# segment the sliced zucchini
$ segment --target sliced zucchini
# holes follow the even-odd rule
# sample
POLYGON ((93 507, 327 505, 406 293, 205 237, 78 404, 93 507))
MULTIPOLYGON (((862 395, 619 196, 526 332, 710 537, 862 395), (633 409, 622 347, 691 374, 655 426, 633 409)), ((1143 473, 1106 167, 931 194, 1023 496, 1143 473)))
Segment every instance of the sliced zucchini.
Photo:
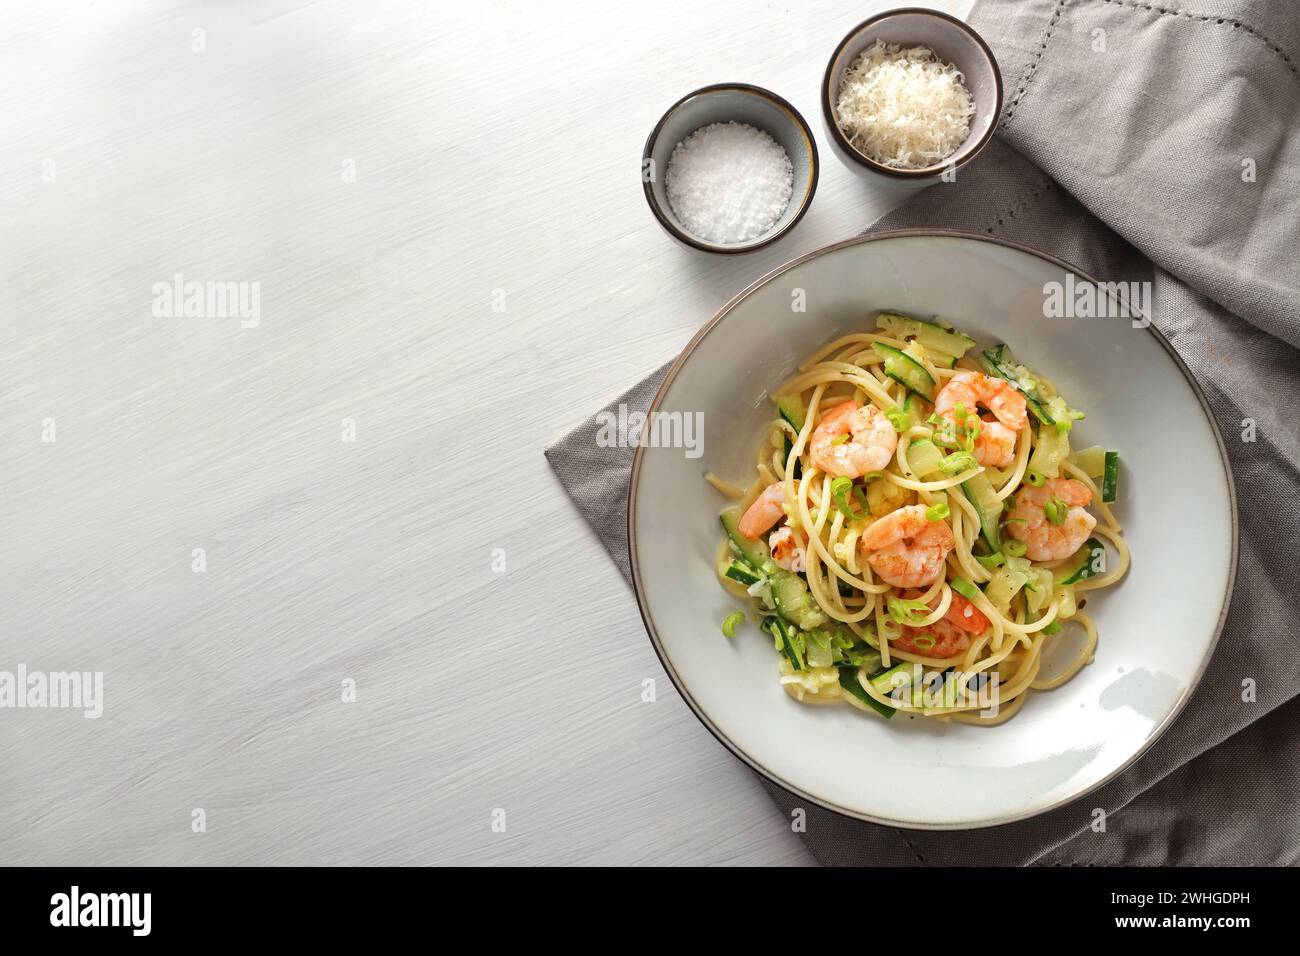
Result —
POLYGON ((814 668, 822 668, 834 666, 834 653, 830 636, 827 632, 821 630, 805 631, 805 654, 808 665, 814 668))
POLYGON ((1020 375, 1017 369, 1017 364, 1005 344, 999 344, 993 348, 984 350, 981 357, 981 363, 989 374, 1009 381, 1025 395, 1027 407, 1044 424, 1055 425, 1055 420, 1046 409, 1046 397, 1040 394, 1037 383, 1020 375))
POLYGON ((1062 462, 1066 460, 1070 452, 1069 437, 1068 431, 1045 425, 1038 428, 1034 450, 1028 462, 1028 469, 1046 478, 1054 478, 1059 477, 1062 462))
POLYGON ((1101 446, 1094 445, 1090 447, 1071 452, 1068 460, 1085 473, 1090 478, 1102 478, 1105 468, 1105 453, 1101 446))
POLYGON ((1030 568, 1027 581, 1024 585, 1027 611, 1036 617, 1040 611, 1049 603, 1055 583, 1053 571, 1043 568, 1030 568))
POLYGON ((1003 510, 1003 503, 997 497, 996 492, 987 476, 981 472, 961 483, 962 491, 973 506, 979 518, 982 536, 994 553, 1001 551, 999 520, 1003 510))
POLYGON ((777 611, 783 618, 802 630, 811 631, 824 626, 828 620, 824 612, 819 609, 812 600, 805 581, 798 574, 778 569, 772 577, 772 596, 777 611))
MULTIPOLYGON (((1003 615, 1007 614, 1012 600, 1030 579, 1026 569, 1009 565, 996 569, 985 589, 985 596, 1003 615)), ((1009 562, 1018 560, 1011 557, 1009 562)))
POLYGON ((798 636, 790 626, 778 616, 772 615, 763 619, 761 627, 774 637, 777 648, 787 659, 796 672, 804 669, 803 657, 798 646, 801 642, 797 640, 798 636))
POLYGON ((1104 471, 1101 491, 1103 503, 1114 503, 1117 499, 1117 493, 1119 458, 1117 451, 1106 451, 1104 459, 1104 471))
POLYGON ((915 394, 909 392, 906 397, 903 403, 903 407, 910 421, 911 426, 918 425, 923 423, 927 417, 920 400, 915 394))
POLYGON ((935 380, 915 358, 896 348, 876 341, 871 347, 884 359, 884 373, 928 401, 933 401, 935 380))
POLYGON ((945 457, 944 453, 930 439, 916 439, 907 448, 907 460, 916 475, 923 477, 938 470, 945 457))
POLYGON ((1074 588, 1070 586, 1066 586, 1056 589, 1056 595, 1058 604, 1057 619, 1063 621, 1073 618, 1077 612, 1077 601, 1074 588))
POLYGON ((903 339, 913 339, 928 350, 936 351, 955 358, 962 356, 976 344, 974 339, 950 327, 933 322, 914 318, 895 312, 881 312, 877 317, 877 328, 894 338, 903 339))
POLYGON ((1063 564, 1053 570, 1056 585, 1070 585, 1100 573, 1104 570, 1105 546, 1096 538, 1088 538, 1080 549, 1063 564))
POLYGON ((847 663, 862 669, 868 677, 881 672, 883 670, 880 653, 869 645, 864 643, 854 647, 848 654, 847 663))
POLYGON ((750 566, 738 560, 733 560, 724 573, 727 578, 734 580, 747 587, 751 586, 761 580, 760 576, 754 572, 750 566))
POLYGON ((1083 412, 1071 408, 1062 396, 1057 393, 1044 403, 1044 409, 1055 422, 1057 427, 1065 431, 1069 431, 1075 421, 1081 420, 1086 417, 1083 412))
POLYGON ((805 421, 805 410, 799 396, 789 395, 781 395, 773 398, 780 414, 796 431, 801 431, 805 421))
POLYGON ((841 688, 888 720, 897 712, 895 708, 882 704, 864 690, 860 682, 859 674, 865 671, 850 665, 839 667, 839 679, 841 688))
POLYGON ((741 559, 758 571, 770 562, 770 551, 765 541, 761 538, 750 540, 740 533, 738 526, 743 513, 739 506, 734 506, 723 511, 720 516, 720 522, 741 559))
POLYGON ((913 670, 914 664, 903 662, 869 678, 873 687, 884 696, 888 697, 894 694, 896 690, 912 685, 913 670))
MULTIPOLYGON (((793 449, 793 444, 787 434, 783 439, 783 454, 785 462, 789 462, 790 456, 793 449)), ((796 480, 802 477, 802 467, 800 459, 796 459, 793 466, 793 476, 796 480)))
MULTIPOLYGON (((802 430, 805 420, 805 410, 798 397, 799 396, 783 395, 772 398, 781 417, 798 432, 802 430)), ((783 451, 784 459, 788 463, 793 445, 787 433, 783 437, 783 451)), ((794 478, 801 478, 801 463, 797 459, 794 465, 794 478)))

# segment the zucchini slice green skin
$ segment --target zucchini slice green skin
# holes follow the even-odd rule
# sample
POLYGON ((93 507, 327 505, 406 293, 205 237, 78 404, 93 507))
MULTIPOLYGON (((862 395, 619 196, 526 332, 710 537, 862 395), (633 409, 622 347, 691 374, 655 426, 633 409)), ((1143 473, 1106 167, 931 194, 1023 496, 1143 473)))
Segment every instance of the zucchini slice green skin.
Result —
POLYGON ((872 347, 884 360, 884 368, 886 375, 901 383, 911 391, 928 401, 933 401, 935 386, 935 380, 915 358, 896 348, 879 342, 873 342, 872 347))
POLYGON ((738 527, 742 513, 739 506, 733 506, 720 513, 720 521, 732 544, 742 560, 756 570, 760 570, 770 561, 770 552, 767 545, 761 538, 750 540, 741 534, 738 527))
POLYGON ((981 472, 961 484, 961 490, 974 507, 979 516, 982 535, 993 552, 1000 552, 1002 548, 999 525, 999 520, 1003 510, 1002 502, 998 501, 994 489, 986 476, 981 472))
POLYGON ((1058 582, 1063 585, 1070 585, 1094 576, 1100 572, 1096 568, 1100 560, 1104 560, 1105 548, 1099 539, 1090 536, 1085 542, 1071 562, 1062 569, 1065 576, 1058 582))
POLYGON ((926 349, 952 356, 954 361, 977 344, 972 338, 952 328, 895 312, 880 312, 876 320, 877 328, 899 339, 913 338, 926 349))
MULTIPOLYGON (((805 420, 804 409, 790 396, 780 396, 774 399, 781 417, 798 432, 802 430, 805 420)), ((783 437, 783 453, 786 461, 788 462, 793 446, 788 434, 783 437)), ((794 478, 800 478, 802 473, 801 461, 796 460, 794 464, 794 478)))
POLYGON ((1105 455, 1103 476, 1101 490, 1103 503, 1112 503, 1117 501, 1119 456, 1117 451, 1107 451, 1105 455))
POLYGON ((896 713, 896 709, 880 703, 863 689, 858 678, 859 668, 849 665, 839 667, 839 679, 841 688, 874 710, 886 719, 890 719, 896 713))
POLYGON ((790 628, 786 621, 776 615, 772 615, 763 619, 761 627, 780 642, 782 652, 797 672, 805 669, 802 657, 794 643, 790 628))
POLYGON ((895 689, 911 683, 911 663, 902 662, 869 678, 874 688, 886 696, 892 694, 895 689))
POLYGON ((797 400, 797 396, 782 395, 774 398, 775 403, 781 416, 797 431, 801 431, 805 420, 805 410, 797 400))
POLYGON ((726 577, 748 587, 762 579, 745 563, 734 559, 725 572, 726 577))
POLYGON ((810 599, 809 590, 803 579, 798 574, 783 570, 777 570, 772 575, 772 597, 778 614, 793 626, 805 631, 815 630, 827 623, 827 616, 810 599))

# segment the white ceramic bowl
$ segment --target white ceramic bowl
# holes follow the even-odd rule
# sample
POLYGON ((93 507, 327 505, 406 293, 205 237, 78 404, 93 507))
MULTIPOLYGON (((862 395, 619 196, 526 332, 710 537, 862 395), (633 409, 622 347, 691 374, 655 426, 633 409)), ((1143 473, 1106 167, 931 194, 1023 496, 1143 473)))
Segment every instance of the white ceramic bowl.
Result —
POLYGON ((818 183, 819 161, 815 139, 807 122, 789 102, 765 88, 743 83, 723 83, 704 87, 686 95, 667 110, 648 136, 642 155, 642 180, 645 197, 654 216, 668 234, 687 248, 712 253, 731 255, 749 253, 775 243, 795 227, 810 207, 818 183), (783 147, 792 165, 793 193, 784 212, 766 233, 744 242, 715 243, 692 234, 680 221, 669 203, 666 190, 666 174, 674 147, 696 131, 713 123, 744 123, 767 133, 783 147))
POLYGON ((995 56, 985 41, 967 23, 937 10, 907 8, 887 11, 863 21, 847 33, 832 53, 822 80, 821 105, 827 138, 836 154, 849 169, 872 184, 875 190, 903 194, 939 183, 947 170, 952 176, 965 167, 992 139, 1003 102, 1002 77, 995 56), (893 168, 868 158, 852 146, 836 121, 836 106, 844 72, 864 50, 877 41, 904 46, 927 46, 943 61, 956 65, 975 103, 976 111, 968 138, 951 156, 930 167, 911 169, 893 168))
POLYGON ((960 233, 900 232, 849 240, 793 261, 742 292, 703 328, 671 369, 652 407, 655 412, 703 413, 703 456, 690 458, 681 448, 642 447, 635 457, 629 503, 629 538, 634 579, 644 621, 662 662, 686 701, 715 736, 754 769, 810 802, 862 819, 915 828, 956 829, 1010 822, 1057 807, 1104 783, 1133 761, 1174 720, 1205 668, 1221 627, 1235 570, 1237 525, 1233 490, 1223 446, 1200 392, 1162 336, 1123 319, 1045 319, 1044 284, 1088 277, 1063 262, 1023 247, 960 233), (1075 447, 1097 444, 1120 450, 1122 465, 1118 515, 1132 551, 1132 569, 1119 586, 1091 595, 1088 607, 1101 635, 1094 662, 1061 688, 1034 696, 1003 726, 979 727, 898 716, 887 722, 852 708, 801 706, 782 692, 772 643, 749 621, 729 642, 718 624, 738 603, 720 588, 712 568, 724 500, 702 479, 705 470, 749 482, 756 445, 772 412, 765 395, 816 349, 839 335, 868 327, 866 315, 883 308, 943 317, 986 344, 1006 340, 1021 361, 1047 375, 1088 418, 1076 425, 1075 447), (805 290, 807 312, 790 310, 796 289, 805 290))

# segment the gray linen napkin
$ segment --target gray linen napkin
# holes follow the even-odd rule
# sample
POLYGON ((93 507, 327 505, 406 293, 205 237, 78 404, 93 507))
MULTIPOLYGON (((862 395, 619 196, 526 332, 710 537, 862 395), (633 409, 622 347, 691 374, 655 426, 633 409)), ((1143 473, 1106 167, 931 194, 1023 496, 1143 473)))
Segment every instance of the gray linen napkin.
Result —
MULTIPOLYGON (((1300 630, 1297 626, 1294 550, 1300 543, 1300 430, 1292 405, 1300 384, 1300 22, 1289 0, 1184 0, 1178 9, 1132 0, 980 0, 969 21, 992 45, 1004 74, 1007 95, 998 138, 958 181, 929 189, 870 230, 923 226, 954 228, 1013 239, 1055 254, 1104 279, 1152 282, 1151 317, 1201 382, 1227 445, 1239 497, 1242 553, 1229 618, 1214 658, 1190 703, 1160 741, 1121 776, 1079 801, 1019 824, 956 832, 913 831, 866 824, 808 806, 807 845, 827 864, 1297 864, 1300 860, 1300 630), (1094 826, 1097 807, 1106 811, 1104 833, 1094 826)), ((631 450, 597 448, 590 420, 546 451, 553 469, 627 576, 626 496, 631 450)), ((666 366, 616 400, 644 409, 662 378, 666 366)), ((800 801, 769 783, 774 801, 787 813, 800 801)), ((1196 520, 1196 502, 1187 502, 1187 520, 1196 520)))

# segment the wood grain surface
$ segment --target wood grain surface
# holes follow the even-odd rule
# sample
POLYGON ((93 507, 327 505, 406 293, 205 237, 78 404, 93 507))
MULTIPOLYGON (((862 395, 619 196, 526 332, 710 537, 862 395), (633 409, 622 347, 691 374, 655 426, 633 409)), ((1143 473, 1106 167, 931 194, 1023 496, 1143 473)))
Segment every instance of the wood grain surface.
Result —
POLYGON ((0 862, 11 864, 811 863, 810 857, 749 772, 710 737, 674 692, 644 635, 631 594, 552 476, 541 448, 677 350, 728 297, 784 260, 860 231, 884 210, 824 145, 820 190, 805 222, 776 247, 739 259, 706 258, 671 244, 646 209, 638 178, 642 141, 664 108, 693 87, 725 80, 746 80, 781 92, 818 127, 817 86, 831 48, 853 23, 889 5, 882 2, 584 4, 534 1, 5 2, 0 13, 0 442, 0 670, 103 672, 103 717, 57 708, 0 708, 0 862), (157 286, 182 281, 240 284, 258 293, 258 316, 159 315, 157 286), (642 702, 644 680, 656 680, 657 700, 642 702))

